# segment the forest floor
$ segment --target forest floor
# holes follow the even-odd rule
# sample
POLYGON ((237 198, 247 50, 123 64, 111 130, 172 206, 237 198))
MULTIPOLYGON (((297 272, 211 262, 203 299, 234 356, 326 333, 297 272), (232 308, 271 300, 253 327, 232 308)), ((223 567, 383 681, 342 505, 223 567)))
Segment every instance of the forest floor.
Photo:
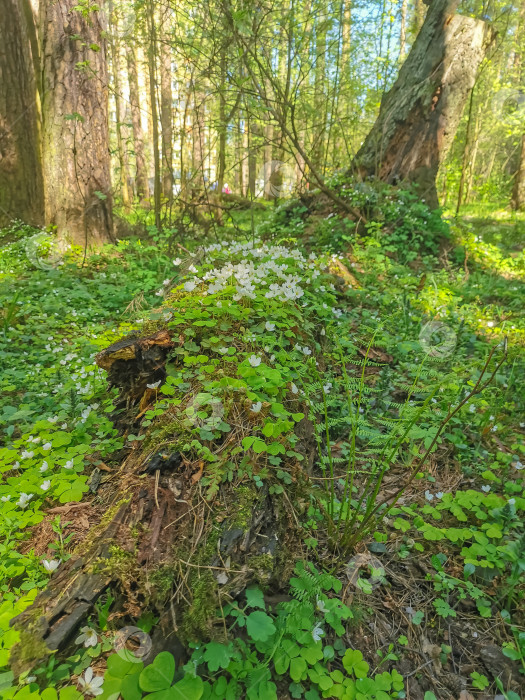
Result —
MULTIPOLYGON (((83 261, 81 252, 57 253, 50 238, 19 224, 2 233, 0 253, 0 395, 0 515, 0 698, 74 698, 79 694, 135 700, 148 691, 162 698, 375 698, 517 700, 524 695, 525 641, 523 606, 525 555, 523 468, 525 453, 525 285, 524 222, 502 211, 443 222, 407 192, 356 193, 352 196, 369 221, 357 237, 355 222, 333 212, 327 201, 306 205, 298 202, 254 212, 231 212, 231 220, 206 235, 182 235, 172 230, 127 239, 83 261), (65 567, 102 517, 118 466, 154 440, 183 454, 192 495, 209 510, 224 508, 225 489, 287 499, 295 537, 279 580, 258 572, 246 593, 235 594, 228 580, 240 573, 226 558, 193 564, 199 570, 214 570, 212 605, 218 612, 214 623, 200 617, 200 645, 190 644, 190 662, 177 669, 162 651, 152 665, 162 680, 114 652, 116 631, 132 623, 153 636, 158 612, 144 597, 121 613, 122 581, 103 593, 76 644, 73 639, 63 654, 15 677, 9 655, 21 638, 9 625, 65 567), (124 411, 114 418, 118 392, 95 361, 96 354, 131 332, 139 337, 166 329, 179 340, 168 372, 149 379, 131 422, 123 429, 124 411), (295 426, 309 423, 313 453, 304 454, 295 426), (487 380, 502 358, 504 362, 484 391, 467 399, 477 382, 487 380), (241 400, 216 399, 224 388, 244 392, 241 400), (100 696, 89 671, 106 678, 100 696)), ((182 574, 187 596, 197 595, 197 585, 182 574)), ((169 488, 156 471, 155 498, 169 488)))

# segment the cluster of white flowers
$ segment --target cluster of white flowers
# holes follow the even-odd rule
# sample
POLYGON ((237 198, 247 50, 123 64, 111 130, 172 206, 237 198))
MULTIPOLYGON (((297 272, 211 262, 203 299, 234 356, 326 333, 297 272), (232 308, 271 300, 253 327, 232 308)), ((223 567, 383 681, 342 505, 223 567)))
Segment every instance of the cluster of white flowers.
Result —
MULTIPOLYGON (((294 261, 294 266, 309 272, 312 279, 320 274, 314 255, 307 260, 300 250, 278 245, 269 245, 256 240, 245 243, 236 243, 222 242, 204 248, 204 253, 214 253, 219 252, 231 260, 236 256, 243 256, 239 263, 228 262, 219 268, 207 271, 201 281, 197 276, 189 280, 184 284, 185 291, 192 292, 200 281, 209 282, 206 294, 217 294, 229 286, 235 286, 234 302, 245 298, 255 299, 257 288, 266 287, 265 298, 276 298, 282 301, 296 300, 304 296, 304 290, 299 283, 305 281, 298 275, 290 273, 286 259, 294 261), (270 277, 277 277, 278 282, 267 283, 270 277)), ((192 265, 188 270, 193 273, 197 273, 197 269, 192 265)))
POLYGON ((306 356, 308 356, 312 354, 312 353, 311 349, 307 346, 302 346, 296 343, 295 348, 296 350, 303 353, 306 356))

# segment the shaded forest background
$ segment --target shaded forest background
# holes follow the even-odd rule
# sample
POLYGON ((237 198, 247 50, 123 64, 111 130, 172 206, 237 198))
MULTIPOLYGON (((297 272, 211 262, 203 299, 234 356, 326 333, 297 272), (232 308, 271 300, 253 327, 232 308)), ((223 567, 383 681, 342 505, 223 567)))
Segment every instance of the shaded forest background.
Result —
MULTIPOLYGON (((17 217, 33 224, 52 224, 78 242, 114 239, 112 205, 131 222, 144 218, 160 227, 196 200, 225 190, 246 198, 275 199, 319 186, 327 177, 347 169, 377 117, 381 99, 391 87, 423 23, 428 7, 420 0, 362 2, 314 0, 236 3, 225 0, 178 3, 123 0, 98 4, 89 1, 1 0, 0 63, 3 76, 0 92, 0 224, 17 217)), ((453 144, 437 179, 440 204, 455 211, 468 204, 493 203, 525 207, 525 3, 486 2, 461 2, 459 13, 489 22, 496 34, 479 72, 453 144)))

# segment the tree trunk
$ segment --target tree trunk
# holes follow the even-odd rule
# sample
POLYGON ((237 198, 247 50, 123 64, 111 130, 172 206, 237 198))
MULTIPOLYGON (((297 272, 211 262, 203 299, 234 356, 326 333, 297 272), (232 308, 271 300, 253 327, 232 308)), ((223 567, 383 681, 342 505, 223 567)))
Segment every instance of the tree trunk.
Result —
POLYGON ((148 177, 144 146, 144 139, 141 120, 138 75, 136 52, 134 47, 129 47, 126 53, 127 57, 127 61, 131 117, 132 123, 136 173, 135 180, 135 190, 140 202, 142 202, 150 197, 148 177))
POLYGON ((170 26, 170 10, 164 10, 161 19, 160 54, 160 65, 161 85, 160 116, 162 131, 162 186, 163 194, 169 205, 173 200, 173 187, 174 183, 173 172, 173 109, 171 48, 169 32, 170 26))
POLYGON ((193 98, 194 102, 194 106, 192 118, 193 152, 192 174, 191 181, 191 187, 201 191, 204 184, 205 160, 205 113, 206 105, 204 92, 194 92, 193 98))
POLYGON ((316 29, 316 41, 315 48, 316 52, 315 65, 314 104, 314 141, 312 147, 312 161, 317 171, 324 175, 324 161, 326 134, 326 108, 327 100, 326 87, 327 83, 326 66, 327 41, 328 21, 326 18, 326 10, 319 12, 320 16, 317 20, 316 29))
POLYGON ((115 128, 117 139, 117 151, 119 170, 119 176, 123 210, 129 212, 131 205, 131 200, 129 190, 129 173, 127 155, 125 149, 125 141, 123 137, 123 117, 125 112, 124 101, 122 93, 120 70, 121 70, 120 51, 117 38, 113 37, 111 44, 111 58, 113 78, 116 123, 115 128))
POLYGON ((39 145, 39 127, 38 100, 27 24, 17 0, 0 0, 0 88, 0 227, 17 218, 34 225, 42 225, 44 220, 43 184, 39 145))
POLYGON ((465 192, 465 203, 469 205, 472 194, 476 169, 476 165, 479 148, 480 127, 479 122, 480 115, 478 111, 474 127, 473 145, 472 143, 471 153, 469 161, 468 176, 465 192))
MULTIPOLYGON (((305 497, 303 469, 294 471, 294 490, 272 495, 267 488, 258 489, 253 480, 243 479, 240 483, 222 484, 216 495, 204 498, 200 481, 204 464, 199 458, 177 451, 175 446, 181 444, 181 429, 165 432, 159 442, 157 425, 150 436, 147 430, 140 449, 133 450, 120 467, 112 472, 112 478, 97 491, 97 502, 103 504, 104 518, 96 524, 71 558, 62 565, 32 605, 11 622, 21 633, 20 643, 11 650, 10 667, 16 675, 45 659, 51 650, 67 648, 76 631, 93 611, 97 598, 110 585, 115 593, 123 592, 127 614, 140 614, 141 601, 159 615, 161 629, 167 636, 176 634, 186 642, 206 635, 222 597, 239 595, 251 582, 280 584, 290 576, 294 561, 287 553, 300 545, 300 532, 287 498, 305 497), (122 565, 115 566, 116 556, 122 565)), ((120 394, 116 406, 116 423, 122 430, 140 430, 140 417, 156 396, 155 390, 148 388, 148 383, 165 380, 167 373, 166 363, 178 362, 170 358, 170 351, 178 342, 178 336, 161 329, 150 337, 120 341, 98 355, 96 361, 107 373, 111 385, 119 386, 120 394)), ((311 468, 316 448, 312 425, 305 419, 296 425, 299 441, 295 449, 306 454, 305 469, 311 468)))
POLYGON ((42 56, 43 84, 43 168, 45 185, 45 211, 47 223, 56 225, 59 234, 82 246, 115 241, 113 230, 108 123, 108 78, 103 29, 98 11, 92 11, 87 19, 76 9, 76 0, 42 0, 40 8, 43 37, 42 56))
POLYGON ((155 71, 156 51, 156 34, 154 4, 153 0, 149 0, 147 11, 149 33, 148 56, 149 91, 150 97, 152 138, 154 169, 154 203, 155 225, 158 231, 162 229, 161 214, 161 172, 159 148, 159 132, 157 102, 156 91, 156 75, 155 71))
POLYGON ((404 60, 406 53, 406 32, 407 12, 408 0, 402 0, 401 8, 400 29, 400 44, 399 59, 400 63, 404 60))
POLYGON ((525 132, 524 132, 521 139, 520 158, 519 156, 518 169, 514 181, 512 200, 512 207, 517 211, 525 210, 525 132))
MULTIPOLYGON (((518 165, 514 179, 511 203, 512 208, 519 211, 525 209, 525 130, 521 138, 520 153, 518 161, 518 165)), ((519 22, 517 33, 517 44, 515 56, 515 69, 518 82, 522 87, 525 83, 525 50, 523 44, 525 37, 525 0, 522 0, 520 9, 519 22)))
POLYGON ((257 177, 257 141, 256 136, 259 132, 258 129, 258 125, 253 117, 247 118, 247 124, 248 158, 248 171, 247 194, 249 198, 254 199, 256 195, 256 189, 257 185, 256 181, 257 177))
POLYGON ((222 193, 224 183, 226 167, 227 124, 226 118, 226 48, 223 44, 220 49, 219 68, 220 73, 219 88, 219 113, 218 136, 217 173, 217 193, 222 193))
POLYGON ((273 124, 268 122, 264 128, 264 136, 265 142, 263 151, 264 155, 264 198, 270 201, 275 200, 275 194, 272 181, 272 174, 273 168, 272 164, 273 156, 273 124))
POLYGON ((452 142, 468 96, 474 84, 479 66, 484 57, 493 35, 484 22, 468 17, 454 14, 458 0, 433 0, 422 28, 391 90, 383 96, 378 118, 357 154, 353 167, 361 177, 375 176, 387 182, 408 180, 418 184, 420 193, 431 207, 438 207, 435 179, 439 168, 452 142))

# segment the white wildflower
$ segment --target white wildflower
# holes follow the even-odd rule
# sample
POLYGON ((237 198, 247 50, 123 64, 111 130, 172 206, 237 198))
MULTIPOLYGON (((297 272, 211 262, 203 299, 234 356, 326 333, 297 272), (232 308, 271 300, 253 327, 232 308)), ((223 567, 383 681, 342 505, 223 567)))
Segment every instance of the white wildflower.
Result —
POLYGON ((196 287, 196 285, 194 281, 187 281, 184 285, 184 290, 187 292, 192 292, 196 287))
POLYGON ((77 679, 83 693, 88 695, 97 696, 103 693, 102 687, 104 680, 101 676, 94 676, 92 667, 88 667, 85 672, 84 677, 81 676, 77 679))
POLYGON ((98 637, 96 631, 88 626, 81 627, 81 634, 75 640, 75 644, 83 644, 84 647, 95 647, 98 642, 98 637))
POLYGON ((257 402, 252 404, 251 409, 251 411, 255 413, 259 413, 261 410, 262 406, 262 402, 260 401, 257 402))
POLYGON ((161 380, 158 380, 157 382, 149 384, 147 384, 147 388, 151 389, 155 389, 158 388, 161 382, 161 380))
POLYGON ((174 266, 178 266, 181 265, 182 261, 178 256, 176 259, 172 261, 174 266))
POLYGON ((21 493, 18 502, 17 500, 17 505, 23 509, 27 507, 29 501, 32 499, 33 495, 25 493, 21 493))
POLYGON ((324 633, 321 624, 317 624, 312 631, 312 636, 315 642, 319 642, 324 635, 324 633))
POLYGON ((261 358, 255 355, 251 355, 248 359, 249 363, 252 367, 256 367, 260 365, 261 363, 261 358))
POLYGON ((58 568, 60 564, 60 560, 47 560, 45 559, 41 561, 44 568, 48 573, 52 573, 58 568))
POLYGON ((275 330, 275 324, 271 322, 267 321, 266 321, 265 325, 265 329, 270 332, 275 330))
POLYGON ((316 597, 316 605, 318 610, 322 612, 326 612, 327 610, 326 606, 324 601, 318 597, 316 597))
POLYGON ((51 484, 51 482, 50 480, 46 480, 40 485, 40 489, 44 491, 46 491, 50 488, 51 484))

